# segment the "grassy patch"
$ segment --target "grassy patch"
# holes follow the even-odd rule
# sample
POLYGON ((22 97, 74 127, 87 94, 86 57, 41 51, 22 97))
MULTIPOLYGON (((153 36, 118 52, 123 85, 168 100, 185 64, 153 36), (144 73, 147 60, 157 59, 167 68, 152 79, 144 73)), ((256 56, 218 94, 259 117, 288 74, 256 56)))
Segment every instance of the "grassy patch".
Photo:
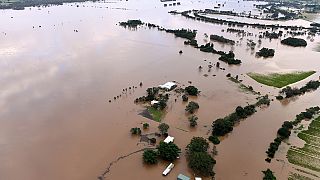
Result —
POLYGON ((318 172, 320 172, 320 153, 319 155, 320 149, 320 125, 319 123, 320 117, 318 117, 311 122, 307 130, 301 131, 298 135, 299 138, 305 141, 305 145, 302 148, 292 147, 288 150, 287 155, 288 161, 293 164, 318 172))
POLYGON ((288 179, 289 180, 314 180, 310 178, 296 173, 290 173, 288 179))
POLYGON ((281 88, 288 85, 302 80, 306 78, 315 73, 315 71, 309 71, 305 72, 299 71, 300 72, 282 73, 274 73, 266 74, 252 73, 248 73, 247 75, 256 81, 262 84, 269 86, 278 87, 276 88, 281 88))
POLYGON ((148 111, 152 117, 153 119, 154 120, 158 122, 161 122, 162 117, 164 116, 164 112, 155 108, 151 107, 148 107, 148 111))

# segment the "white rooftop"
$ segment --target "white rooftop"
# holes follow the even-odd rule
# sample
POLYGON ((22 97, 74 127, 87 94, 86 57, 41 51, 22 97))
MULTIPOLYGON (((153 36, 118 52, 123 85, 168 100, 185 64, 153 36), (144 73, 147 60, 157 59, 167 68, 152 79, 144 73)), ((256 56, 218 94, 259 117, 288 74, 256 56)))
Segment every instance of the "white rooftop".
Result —
POLYGON ((169 136, 163 141, 166 143, 173 142, 174 141, 174 137, 170 136, 169 136))
POLYGON ((173 82, 168 82, 162 85, 159 85, 160 88, 169 89, 170 89, 177 84, 173 82))
POLYGON ((162 174, 165 176, 171 171, 174 166, 173 162, 172 164, 171 162, 163 172, 162 174))
POLYGON ((153 100, 151 101, 151 105, 153 105, 159 103, 159 101, 153 100))

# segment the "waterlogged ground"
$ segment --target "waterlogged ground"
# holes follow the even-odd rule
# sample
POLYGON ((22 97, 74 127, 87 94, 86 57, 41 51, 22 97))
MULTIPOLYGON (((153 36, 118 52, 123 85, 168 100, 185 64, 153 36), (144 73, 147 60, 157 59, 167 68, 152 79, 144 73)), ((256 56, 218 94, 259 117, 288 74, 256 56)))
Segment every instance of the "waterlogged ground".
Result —
MULTIPOLYGON (((151 0, 128 1, 106 1, 102 3, 79 3, 43 8, 28 8, 22 11, 4 10, 0 11, 0 159, 0 179, 12 180, 21 179, 31 180, 35 179, 60 180, 75 179, 80 180, 97 179, 107 168, 110 162, 147 146, 138 143, 139 139, 130 135, 130 128, 139 126, 146 121, 152 127, 145 133, 157 131, 158 123, 138 115, 144 108, 133 103, 134 99, 143 95, 147 87, 156 86, 165 82, 175 80, 182 85, 187 85, 189 80, 201 90, 201 95, 195 100, 200 104, 198 125, 197 129, 190 129, 184 110, 186 104, 178 97, 176 102, 171 98, 166 116, 163 121, 170 125, 169 133, 175 137, 175 142, 183 149, 183 153, 169 177, 163 177, 161 173, 167 164, 162 162, 152 168, 142 164, 141 153, 136 153, 113 164, 105 179, 174 179, 180 172, 190 176, 184 156, 184 148, 193 136, 202 136, 207 137, 212 121, 225 116, 234 110, 237 106, 255 102, 256 95, 240 91, 238 85, 225 78, 226 74, 238 75, 245 85, 250 85, 263 94, 270 93, 272 97, 278 93, 278 89, 261 85, 246 76, 247 72, 278 72, 319 70, 319 52, 312 51, 319 41, 319 37, 315 37, 312 43, 309 37, 307 48, 294 48, 281 45, 279 40, 263 39, 261 47, 276 48, 275 58, 255 58, 255 51, 250 50, 246 44, 248 39, 259 40, 256 36, 245 37, 241 40, 237 35, 220 31, 228 27, 189 20, 179 15, 169 15, 167 11, 211 8, 217 4, 210 1, 191 1, 181 2, 181 6, 164 7, 162 2, 151 0), (183 44, 183 39, 176 38, 171 34, 146 28, 131 30, 120 27, 117 23, 129 19, 139 19, 173 29, 182 28, 198 29, 198 43, 203 44, 210 40, 205 38, 204 33, 222 35, 239 42, 232 46, 214 43, 216 49, 225 51, 234 50, 236 57, 244 62, 239 66, 231 66, 221 63, 225 71, 214 69, 209 72, 207 66, 218 61, 218 55, 204 53, 183 44), (129 91, 116 100, 112 98, 121 95, 122 89, 130 86, 138 86, 138 88, 129 91), (201 72, 197 69, 199 65, 204 67, 201 72), (179 56, 179 50, 184 52, 179 56), (143 86, 139 87, 141 81, 143 86)), ((216 178, 225 180, 240 179, 259 179, 262 175, 261 171, 270 167, 280 179, 286 178, 292 169, 291 165, 284 160, 286 152, 281 151, 275 156, 285 161, 275 161, 271 165, 265 162, 267 148, 274 138, 277 130, 285 120, 289 120, 306 108, 320 104, 319 90, 282 103, 274 100, 269 108, 260 110, 254 115, 239 124, 218 146, 217 166, 215 166, 216 178)), ((247 11, 247 6, 239 6, 236 0, 225 6, 240 12, 247 11)), ((319 71, 305 80, 294 85, 301 87, 307 80, 319 78, 319 71)), ((244 30, 258 34, 260 30, 248 28, 244 30)))

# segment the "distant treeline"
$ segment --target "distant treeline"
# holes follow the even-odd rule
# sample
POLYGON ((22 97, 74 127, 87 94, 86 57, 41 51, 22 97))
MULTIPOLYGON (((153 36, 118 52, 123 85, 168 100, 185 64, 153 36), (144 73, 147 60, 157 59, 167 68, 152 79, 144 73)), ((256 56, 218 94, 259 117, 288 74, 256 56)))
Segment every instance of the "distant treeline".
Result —
MULTIPOLYGON (((314 33, 319 31, 320 30, 314 27, 290 26, 281 25, 277 24, 270 25, 266 24, 253 23, 241 22, 227 20, 214 18, 201 15, 201 13, 205 13, 205 11, 199 10, 190 10, 188 11, 184 11, 180 13, 178 13, 187 18, 211 23, 224 25, 241 27, 248 26, 255 28, 264 29, 272 28, 273 30, 277 29, 282 28, 286 30, 293 30, 293 31, 305 29, 309 30, 314 33), (188 14, 192 13, 193 11, 193 16, 188 14)), ((178 14, 177 12, 174 14, 178 14)))
POLYGON ((53 5, 61 5, 64 3, 82 2, 84 2, 88 1, 95 2, 99 0, 18 0, 16 1, 6 3, 6 1, 3 1, 3 4, 0 3, 0 9, 9 9, 22 10, 26 7, 44 6, 53 5))

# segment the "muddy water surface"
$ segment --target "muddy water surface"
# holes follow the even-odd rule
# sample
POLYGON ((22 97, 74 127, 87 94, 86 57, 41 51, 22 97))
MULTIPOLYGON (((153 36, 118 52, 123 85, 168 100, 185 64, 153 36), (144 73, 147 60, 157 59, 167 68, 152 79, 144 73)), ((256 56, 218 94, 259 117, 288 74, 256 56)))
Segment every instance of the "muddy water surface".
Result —
MULTIPOLYGON (((176 137, 176 142, 183 150, 193 136, 202 136, 207 137, 213 120, 227 115, 239 105, 255 102, 255 96, 240 91, 237 85, 227 80, 225 75, 230 72, 234 75, 239 74, 241 79, 263 93, 277 94, 278 89, 259 85, 246 76, 246 72, 273 72, 293 70, 319 70, 319 54, 311 50, 318 40, 317 36, 306 48, 294 48, 282 46, 279 40, 262 40, 263 46, 276 48, 276 56, 271 59, 257 59, 252 51, 246 47, 246 39, 258 41, 257 37, 246 37, 242 40, 235 35, 220 31, 228 27, 189 20, 179 16, 172 16, 166 12, 173 10, 202 9, 212 5, 207 1, 191 1, 181 2, 181 6, 164 8, 162 2, 141 0, 134 1, 107 3, 92 3, 68 4, 44 8, 28 8, 24 11, 0 10, 0 161, 0 178, 9 180, 24 179, 30 180, 39 179, 71 179, 82 180, 95 179, 105 171, 109 163, 120 157, 145 147, 143 144, 137 144, 139 139, 130 135, 129 131, 131 127, 141 126, 140 123, 147 122, 152 126, 148 132, 155 132, 159 124, 137 115, 144 108, 133 103, 134 99, 144 94, 146 88, 174 80, 185 86, 190 81, 201 90, 201 95, 195 99, 201 105, 197 114, 199 120, 197 129, 190 129, 184 109, 185 105, 178 96, 176 102, 171 98, 166 116, 163 121, 170 125, 170 134, 176 137), (210 41, 202 35, 214 33, 220 34, 239 41, 238 45, 231 46, 214 43, 217 49, 226 51, 234 50, 237 57, 243 61, 242 66, 229 66, 221 62, 226 71, 214 69, 208 72, 207 64, 217 62, 218 56, 201 52, 191 47, 183 45, 183 39, 176 38, 172 35, 146 28, 131 30, 117 26, 118 22, 129 19, 139 19, 169 28, 182 28, 199 29, 197 38, 201 44, 210 41), (131 86, 137 86, 142 81, 144 85, 122 95, 122 89, 131 86), (112 98, 121 94, 121 99, 114 100, 112 98), (202 71, 197 70, 200 64, 204 67, 202 71), (182 55, 177 54, 179 50, 184 51, 182 55)), ((285 106, 275 101, 269 109, 262 110, 239 125, 218 147, 217 165, 215 169, 218 179, 236 179, 260 178, 262 170, 266 167, 264 151, 272 140, 276 131, 283 121, 293 117, 306 107, 319 104, 317 91, 301 97, 285 106)), ((141 152, 119 161, 111 167, 105 179, 166 179, 160 175, 167 163, 162 162, 153 168, 142 165, 141 152)), ((168 178, 173 179, 180 173, 191 175, 183 155, 168 178)), ((279 169, 275 168, 276 175, 286 177, 279 169)), ((319 73, 309 78, 316 79, 319 73)), ((257 33, 256 29, 245 29, 257 33)))

